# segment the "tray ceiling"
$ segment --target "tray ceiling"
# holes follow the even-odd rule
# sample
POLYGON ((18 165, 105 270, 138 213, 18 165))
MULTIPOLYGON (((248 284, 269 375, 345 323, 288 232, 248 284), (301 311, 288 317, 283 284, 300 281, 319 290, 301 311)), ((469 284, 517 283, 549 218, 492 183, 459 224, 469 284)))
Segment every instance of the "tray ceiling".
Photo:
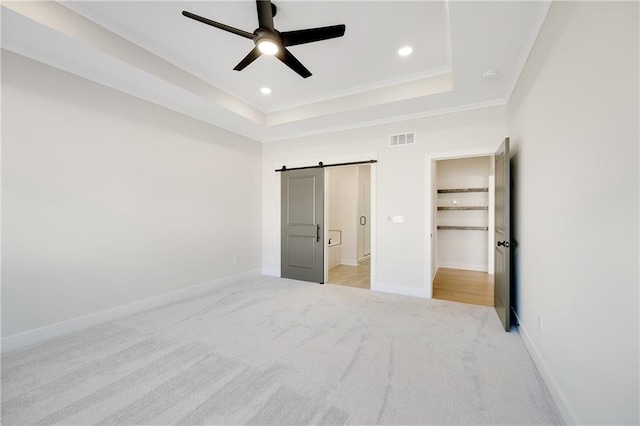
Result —
POLYGON ((283 31, 340 24, 346 24, 346 34, 340 38, 290 47, 290 51, 314 74, 304 80, 274 57, 262 56, 240 73, 232 69, 253 47, 252 41, 183 17, 184 10, 251 32, 258 26, 255 1, 195 1, 2 2, 2 48, 6 49, 257 140, 268 141, 425 115, 431 115, 503 103, 508 99, 548 10, 549 2, 343 1, 285 1, 277 1, 276 29, 283 31), (405 58, 396 53, 401 46, 413 46, 413 53, 405 58), (485 79, 481 76, 490 69, 499 72, 495 78, 485 79), (268 87, 273 91, 268 95, 261 94, 261 87, 268 87))

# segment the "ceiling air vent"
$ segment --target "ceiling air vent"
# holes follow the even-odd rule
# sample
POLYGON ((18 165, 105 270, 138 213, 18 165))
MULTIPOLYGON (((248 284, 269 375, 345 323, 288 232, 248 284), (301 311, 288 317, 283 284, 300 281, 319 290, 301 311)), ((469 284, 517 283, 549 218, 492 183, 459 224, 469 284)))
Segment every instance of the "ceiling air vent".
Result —
POLYGON ((411 145, 415 144, 416 137, 415 132, 411 132, 413 133, 409 133, 401 134, 391 135, 389 139, 389 145, 392 147, 397 147, 402 146, 411 145))

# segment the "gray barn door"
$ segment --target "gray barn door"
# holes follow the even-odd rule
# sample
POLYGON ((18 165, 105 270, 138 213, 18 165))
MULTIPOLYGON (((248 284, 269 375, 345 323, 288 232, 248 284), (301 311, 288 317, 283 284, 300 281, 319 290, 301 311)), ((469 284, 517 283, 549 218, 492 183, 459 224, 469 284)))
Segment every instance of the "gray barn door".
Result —
POLYGON ((510 244, 510 167, 509 138, 506 138, 497 151, 495 155, 495 262, 494 289, 494 307, 506 331, 510 331, 510 244))
POLYGON ((281 277, 320 283, 324 283, 324 237, 324 169, 320 168, 296 170, 282 172, 281 187, 281 277))

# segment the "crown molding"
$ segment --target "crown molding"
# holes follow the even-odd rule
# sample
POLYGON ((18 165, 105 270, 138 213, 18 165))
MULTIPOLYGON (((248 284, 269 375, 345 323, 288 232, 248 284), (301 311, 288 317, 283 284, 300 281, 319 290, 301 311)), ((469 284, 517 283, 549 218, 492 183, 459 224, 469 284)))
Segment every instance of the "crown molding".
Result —
POLYGON ((479 109, 497 106, 506 105, 507 100, 502 98, 471 104, 462 105, 454 107, 393 117, 377 120, 373 120, 349 125, 326 128, 278 137, 261 139, 260 142, 265 143, 270 143, 299 138, 350 130, 375 126, 430 117, 445 115, 479 109))
POLYGON ((508 101, 511 97, 527 62, 547 15, 554 0, 545 0, 539 2, 536 16, 532 19, 533 23, 531 27, 531 31, 528 36, 524 41, 520 50, 520 54, 515 64, 511 78, 507 85, 507 89, 504 98, 508 101))
POLYGON ((319 103, 356 95, 362 94, 373 91, 422 80, 449 74, 453 71, 451 65, 447 65, 427 71, 407 75, 395 78, 355 87, 345 90, 333 92, 326 95, 308 99, 301 102, 291 103, 284 106, 269 110, 264 111, 267 115, 275 113, 285 112, 292 109, 313 105, 319 103))

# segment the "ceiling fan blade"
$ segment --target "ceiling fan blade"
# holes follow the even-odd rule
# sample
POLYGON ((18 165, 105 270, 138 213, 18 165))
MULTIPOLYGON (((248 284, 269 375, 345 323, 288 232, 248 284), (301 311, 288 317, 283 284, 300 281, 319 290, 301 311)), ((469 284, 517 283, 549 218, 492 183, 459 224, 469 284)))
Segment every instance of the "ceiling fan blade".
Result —
POLYGON ((270 0, 256 0, 259 25, 260 28, 264 28, 273 31, 274 29, 272 5, 270 0))
POLYGON ((274 55, 303 78, 307 78, 313 74, 292 55, 286 48, 282 47, 279 52, 274 55))
POLYGON ((261 55, 261 54, 260 50, 256 47, 254 49, 250 51, 248 55, 234 68, 234 70, 239 71, 243 70, 244 68, 250 64, 261 55))
POLYGON ((254 34, 220 23, 211 20, 203 17, 199 16, 187 11, 182 11, 183 16, 190 18, 203 23, 223 30, 246 38, 252 39, 254 38, 254 34))
POLYGON ((344 24, 338 25, 293 31, 283 32, 281 34, 284 46, 291 46, 320 41, 343 36, 347 27, 344 24))

